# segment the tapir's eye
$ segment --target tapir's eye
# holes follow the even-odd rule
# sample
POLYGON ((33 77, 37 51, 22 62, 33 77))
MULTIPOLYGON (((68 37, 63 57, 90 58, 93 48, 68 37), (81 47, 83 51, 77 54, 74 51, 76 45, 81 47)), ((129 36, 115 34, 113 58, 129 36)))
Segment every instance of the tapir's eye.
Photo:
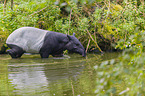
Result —
POLYGON ((76 46, 79 46, 79 44, 76 44, 76 46))

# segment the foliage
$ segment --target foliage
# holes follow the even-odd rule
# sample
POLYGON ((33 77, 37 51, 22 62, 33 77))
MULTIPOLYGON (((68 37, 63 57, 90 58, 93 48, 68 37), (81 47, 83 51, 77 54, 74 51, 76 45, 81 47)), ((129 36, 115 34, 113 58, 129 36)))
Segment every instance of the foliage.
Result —
MULTIPOLYGON (((15 94, 13 91, 14 90, 14 86, 10 83, 10 80, 8 80, 8 71, 7 67, 8 69, 7 64, 2 64, 1 62, 0 67, 1 67, 0 72, 0 87, 1 91, 0 89, 0 95, 3 96, 11 96, 15 94)), ((3 60, 0 61, 3 62, 3 60)))
MULTIPOLYGON (((135 6, 137 2, 133 1, 135 2, 129 2, 125 5, 125 9, 127 8, 128 10, 124 10, 122 15, 123 21, 121 21, 121 22, 118 28, 119 28, 120 39, 117 43, 116 49, 117 48, 119 48, 124 50, 121 57, 117 59, 112 59, 108 61, 102 62, 99 66, 95 66, 95 68, 99 71, 97 74, 98 78, 97 80, 97 84, 96 93, 101 96, 104 95, 120 95, 131 96, 135 95, 139 96, 144 95, 144 91, 145 89, 143 88, 144 84, 144 61, 145 63, 144 54, 144 41, 145 36, 144 25, 144 17, 142 13, 143 12, 144 12, 143 6, 145 5, 135 6), (124 30, 121 34, 121 31, 120 30, 124 30), (104 70, 106 71, 101 71, 104 70)), ((120 22, 120 18, 119 20, 118 24, 120 22)))
POLYGON ((14 7, 12 11, 10 7, 10 2, 7 3, 7 8, 6 13, 7 14, 3 15, 3 4, 0 4, 1 5, 0 16, 0 35, 4 42, 8 35, 16 29, 25 26, 30 26, 48 30, 52 31, 56 31, 67 34, 72 34, 75 32, 77 37, 78 37, 85 47, 91 48, 93 46, 97 46, 95 47, 99 49, 95 42, 97 42, 99 46, 100 46, 102 50, 108 50, 112 49, 112 44, 116 44, 118 40, 123 39, 127 40, 130 35, 134 34, 134 30, 138 27, 138 31, 140 31, 144 30, 144 18, 143 13, 144 11, 143 4, 137 5, 138 1, 134 0, 132 2, 124 0, 121 4, 117 4, 118 2, 119 1, 115 1, 109 2, 111 1, 93 0, 63 0, 59 1, 53 0, 49 1, 45 0, 24 0, 22 1, 14 0, 14 7), (91 37, 88 35, 88 31, 92 35, 91 37), (90 39, 91 40, 91 42, 87 41, 90 39), (92 36, 93 40, 91 38, 92 36))
MULTIPOLYGON (((14 2, 14 7, 12 11, 10 8, 10 1, 9 3, 8 1, 6 14, 3 16, 2 11, 4 10, 0 10, 1 12, 0 17, 0 33, 1 38, 2 38, 6 39, 8 35, 16 29, 25 26, 30 26, 48 30, 53 31, 55 31, 67 34, 72 34, 75 32, 77 37, 78 37, 85 47, 91 48, 92 46, 96 46, 96 48, 102 47, 100 48, 103 50, 108 50, 112 49, 112 44, 117 44, 118 40, 123 39, 128 40, 130 35, 134 34, 136 27, 138 27, 138 31, 140 31, 144 30, 144 18, 143 13, 144 11, 143 4, 138 5, 136 4, 140 1, 133 0, 132 2, 124 0, 121 4, 117 4, 118 2, 119 1, 114 2, 116 1, 109 2, 111 1, 93 0, 63 0, 59 1, 51 0, 53 1, 41 0, 34 0, 32 1, 28 0, 24 0, 20 2, 16 0, 14 2), (88 31, 91 35, 91 38, 89 34, 88 36, 88 31), (99 43, 97 44, 100 46, 97 46, 95 42, 99 43), (92 42, 87 41, 90 39, 91 41, 92 42)), ((3 4, 1 4, 1 9, 3 9, 3 4)))
POLYGON ((119 59, 112 59, 108 61, 102 62, 99 66, 95 66, 95 69, 98 70, 97 75, 97 84, 96 91, 95 91, 98 95, 102 96, 103 95, 123 95, 127 96, 140 95, 144 95, 144 90, 145 90, 143 86, 145 85, 144 82, 144 64, 145 60, 144 57, 144 53, 139 49, 137 52, 131 51, 133 49, 128 49, 130 50, 126 50, 119 59), (127 53, 129 52, 130 54, 127 53))

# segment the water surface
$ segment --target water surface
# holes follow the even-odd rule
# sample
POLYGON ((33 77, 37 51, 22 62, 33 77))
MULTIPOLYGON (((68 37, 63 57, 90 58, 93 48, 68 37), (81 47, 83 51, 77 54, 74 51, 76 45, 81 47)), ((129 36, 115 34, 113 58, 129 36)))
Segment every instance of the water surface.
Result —
POLYGON ((51 57, 47 59, 41 59, 39 55, 23 55, 22 58, 18 59, 13 59, 8 55, 0 55, 0 96, 6 96, 4 95, 11 96, 93 96, 97 95, 93 92, 96 90, 96 81, 97 77, 96 74, 97 70, 94 69, 94 66, 98 65, 103 61, 118 57, 119 53, 106 53, 102 55, 100 54, 87 54, 86 58, 81 57, 80 55, 74 54, 65 55, 64 57, 51 57))

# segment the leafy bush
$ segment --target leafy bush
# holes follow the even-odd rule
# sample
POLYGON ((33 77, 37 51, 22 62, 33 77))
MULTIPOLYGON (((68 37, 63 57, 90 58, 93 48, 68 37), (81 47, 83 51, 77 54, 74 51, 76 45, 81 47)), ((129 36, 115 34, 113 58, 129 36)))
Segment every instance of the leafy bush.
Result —
MULTIPOLYGON (((144 11, 143 4, 137 5, 138 1, 134 0, 131 2, 125 0, 120 4, 115 4, 119 1, 111 1, 113 2, 98 0, 99 1, 91 0, 80 0, 82 1, 74 0, 64 0, 59 2, 54 0, 50 1, 44 0, 39 0, 41 1, 36 0, 30 1, 24 0, 20 2, 16 0, 14 2, 14 7, 12 11, 10 8, 10 2, 8 2, 7 7, 7 9, 5 14, 3 17, 2 11, 4 10, 0 10, 1 12, 0 17, 0 28, 2 36, 6 39, 7 36, 16 29, 25 26, 30 26, 48 30, 53 31, 61 32, 67 34, 71 34, 76 33, 76 35, 87 49, 93 47, 91 46, 96 46, 99 50, 99 46, 102 50, 109 50, 113 48, 114 49, 111 45, 116 43, 120 40, 125 38, 125 41, 128 40, 130 35, 134 34, 136 28, 138 27, 138 31, 140 31, 144 30, 144 20, 143 13, 144 11)), ((1 8, 3 8, 3 3, 2 6, 1 8)))
POLYGON ((97 82, 96 93, 101 96, 104 95, 121 95, 130 96, 135 95, 139 96, 140 95, 144 95, 144 90, 145 90, 143 86, 144 86, 144 63, 145 61, 144 56, 145 58, 144 51, 144 37, 145 39, 144 23, 143 23, 145 18, 143 15, 144 10, 143 7, 144 2, 138 6, 137 5, 137 0, 132 0, 132 2, 128 2, 124 0, 122 7, 123 5, 124 7, 122 11, 120 12, 123 13, 118 16, 115 21, 111 21, 114 23, 114 27, 117 27, 117 31, 114 31, 114 36, 119 36, 119 41, 117 41, 117 45, 116 48, 119 48, 124 50, 122 56, 121 56, 117 59, 113 59, 108 61, 102 62, 99 66, 95 66, 95 67, 99 72, 97 73, 98 79, 97 77, 97 82))

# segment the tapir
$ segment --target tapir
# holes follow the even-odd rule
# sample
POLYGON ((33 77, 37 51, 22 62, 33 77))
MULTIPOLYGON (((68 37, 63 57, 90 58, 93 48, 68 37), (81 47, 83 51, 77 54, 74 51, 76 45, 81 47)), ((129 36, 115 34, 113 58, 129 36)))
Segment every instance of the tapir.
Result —
POLYGON ((76 35, 69 35, 57 32, 49 31, 36 28, 32 27, 24 27, 17 29, 9 35, 6 41, 7 46, 11 49, 7 50, 8 54, 13 58, 20 58, 23 54, 24 53, 39 53, 42 59, 43 58, 47 58, 50 56, 48 55, 57 56, 63 56, 63 51, 66 50, 67 50, 74 53, 78 53, 84 57, 86 56, 85 49, 78 39, 74 36, 76 35))

